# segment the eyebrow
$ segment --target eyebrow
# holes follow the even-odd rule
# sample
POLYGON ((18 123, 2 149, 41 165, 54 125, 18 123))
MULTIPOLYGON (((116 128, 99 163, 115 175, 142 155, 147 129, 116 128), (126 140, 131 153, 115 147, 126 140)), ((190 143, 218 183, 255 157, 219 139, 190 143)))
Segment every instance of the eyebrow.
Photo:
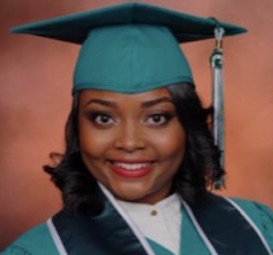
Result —
POLYGON ((117 103, 111 101, 99 99, 93 99, 89 100, 86 104, 86 106, 93 103, 99 104, 109 107, 117 108, 117 103))
MULTIPOLYGON (((156 99, 144 102, 141 103, 141 107, 144 108, 146 108, 151 107, 164 102, 168 102, 173 104, 173 102, 170 98, 166 97, 161 97, 156 99)), ((108 101, 110 100, 95 99, 91 99, 85 104, 88 105, 93 103, 98 104, 105 106, 114 108, 118 108, 118 104, 116 102, 108 101)))
POLYGON ((160 103, 167 102, 172 103, 173 105, 173 101, 170 98, 166 97, 160 97, 162 98, 157 98, 157 99, 145 102, 144 101, 141 105, 142 108, 146 108, 154 106, 160 103))

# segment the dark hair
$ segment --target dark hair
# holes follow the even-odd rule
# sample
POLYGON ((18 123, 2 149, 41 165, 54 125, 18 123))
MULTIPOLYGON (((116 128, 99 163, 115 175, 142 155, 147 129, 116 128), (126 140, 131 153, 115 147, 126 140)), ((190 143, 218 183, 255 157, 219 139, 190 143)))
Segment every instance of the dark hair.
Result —
MULTIPOLYGON (((194 203, 200 200, 208 187, 212 187, 214 183, 222 178, 224 173, 219 164, 219 158, 220 154, 213 142, 208 120, 212 110, 203 108, 193 86, 186 84, 177 84, 166 87, 170 94, 175 105, 179 119, 186 133, 186 148, 183 161, 174 179, 173 190, 180 194, 186 202, 194 203)), ((79 95, 75 94, 73 99, 72 108, 66 126, 65 133, 66 147, 64 155, 61 156, 60 162, 56 167, 48 166, 44 166, 44 170, 51 175, 52 180, 61 191, 65 208, 76 212, 85 213, 97 214, 102 210, 103 206, 98 195, 98 187, 95 179, 87 169, 82 160, 79 148, 78 131, 78 115, 79 95)), ((54 158, 57 154, 53 153, 50 157, 54 158)))
POLYGON ((178 116, 182 125, 186 133, 186 148, 184 158, 182 164, 175 177, 175 189, 183 198, 187 202, 194 203, 201 199, 207 188, 213 188, 216 183, 216 189, 219 182, 220 184, 224 175, 224 171, 220 166, 220 153, 217 147, 214 143, 210 128, 212 119, 212 108, 206 109, 202 107, 200 100, 193 87, 186 84, 174 85, 168 87, 169 92, 175 105, 178 116))

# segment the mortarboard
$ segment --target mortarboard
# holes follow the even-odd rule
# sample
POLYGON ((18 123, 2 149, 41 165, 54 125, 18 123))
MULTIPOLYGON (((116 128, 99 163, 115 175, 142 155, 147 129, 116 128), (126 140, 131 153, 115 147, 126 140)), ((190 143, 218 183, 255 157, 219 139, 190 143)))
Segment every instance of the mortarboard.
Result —
MULTIPOLYGON (((73 87, 73 93, 86 89, 97 89, 123 93, 139 93, 173 84, 184 83, 194 86, 194 82, 191 70, 187 60, 179 44, 189 42, 207 39, 215 37, 217 44, 211 58, 211 62, 214 73, 213 85, 214 89, 214 122, 213 131, 215 142, 221 152, 220 166, 224 166, 224 132, 222 70, 222 52, 221 43, 224 35, 229 36, 244 33, 247 29, 228 23, 220 22, 213 18, 203 18, 163 8, 142 3, 131 3, 121 4, 51 19, 14 27, 11 32, 30 34, 75 43, 82 45, 74 72, 73 87)), ((220 187, 223 183, 216 183, 220 187)))
MULTIPOLYGON (((73 87, 73 92, 84 89, 100 89, 124 93, 137 93, 176 83, 183 83, 194 84, 190 67, 185 56, 179 47, 179 43, 201 40, 214 37, 214 31, 216 24, 215 20, 208 18, 203 18, 158 7, 141 3, 126 3, 65 16, 19 26, 12 29, 13 33, 23 33, 36 35, 74 43, 82 45, 75 69, 73 87)), ((228 23, 218 23, 225 31, 225 35, 235 35, 245 32, 245 29, 228 23)))

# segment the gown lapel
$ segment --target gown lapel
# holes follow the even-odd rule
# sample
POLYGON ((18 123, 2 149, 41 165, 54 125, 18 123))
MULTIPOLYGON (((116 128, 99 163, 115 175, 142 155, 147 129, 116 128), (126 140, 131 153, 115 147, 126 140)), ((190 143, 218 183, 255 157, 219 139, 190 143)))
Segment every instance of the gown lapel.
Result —
MULTIPOLYGON (((180 244, 180 255, 194 255, 198 254, 207 255, 258 255, 270 255, 272 254, 270 250, 260 237, 258 232, 247 219, 234 204, 222 197, 208 192, 204 201, 200 204, 190 206, 183 201, 182 212, 180 244)), ((157 255, 172 255, 172 253, 160 245, 152 241, 148 241, 157 255)))
POLYGON ((152 240, 148 239, 148 241, 151 247, 154 251, 156 255, 174 255, 173 253, 164 247, 157 243, 152 240))
MULTIPOLYGON (((226 255, 258 255, 270 255, 254 230, 242 215, 229 203, 221 197, 207 193, 206 202, 195 206, 189 206, 184 203, 182 209, 182 223, 181 228, 180 255, 194 255, 198 254, 207 255, 213 254, 226 255)), ((150 253, 145 250, 144 247, 128 224, 109 200, 105 198, 105 208, 102 214, 96 217, 80 216, 68 212, 62 211, 52 218, 53 223, 68 255, 135 255, 146 255, 150 254, 163 255, 174 255, 160 245, 149 241, 149 246, 155 251, 150 253)))
MULTIPOLYGON (((254 228, 244 215, 242 215, 236 206, 235 206, 227 200, 220 196, 208 192, 201 204, 189 206, 184 203, 186 211, 199 235, 210 251, 210 254, 228 255, 232 254, 233 255, 268 255, 272 254, 266 244, 262 239, 263 237, 259 235, 258 230, 254 228)), ((182 236, 183 239, 187 233, 182 236)))
MULTIPOLYGON (((199 234, 192 223, 190 218, 182 206, 181 224, 180 233, 180 250, 179 254, 182 255, 195 255, 199 254, 206 255, 211 255, 211 254, 207 248, 199 234)), ((174 255, 173 253, 161 245, 156 242, 152 240, 148 239, 150 245, 154 251, 156 255, 174 255)))
POLYGON ((81 216, 62 211, 53 217, 52 221, 65 248, 68 255, 117 255, 115 254, 124 255, 147 255, 143 247, 127 224, 123 219, 107 200, 105 203, 105 210, 101 215, 94 217, 81 216))

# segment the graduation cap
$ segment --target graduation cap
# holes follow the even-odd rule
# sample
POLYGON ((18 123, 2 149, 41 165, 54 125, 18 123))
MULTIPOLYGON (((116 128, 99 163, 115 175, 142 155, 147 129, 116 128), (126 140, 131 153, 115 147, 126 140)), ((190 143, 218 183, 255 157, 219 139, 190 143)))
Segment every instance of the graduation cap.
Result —
MULTIPOLYGON (((202 18, 162 8, 141 3, 127 3, 79 13, 28 24, 13 28, 11 32, 31 34, 74 43, 82 44, 74 75, 73 92, 84 89, 100 89, 125 93, 137 93, 172 84, 185 82, 193 85, 194 83, 191 71, 185 56, 179 47, 179 43, 201 40, 214 37, 215 21, 209 18, 202 18)), ((233 35, 245 32, 244 28, 225 23, 218 23, 225 31, 225 35, 233 35)))
MULTIPOLYGON (((217 37, 217 46, 212 58, 216 76, 214 80, 218 85, 221 81, 221 46, 222 36, 236 35, 247 31, 243 28, 232 24, 219 22, 211 18, 203 18, 147 4, 130 2, 130 3, 121 4, 51 19, 19 26, 12 29, 13 33, 23 33, 41 36, 74 43, 82 45, 75 69, 73 85, 73 93, 86 89, 97 89, 123 93, 138 93, 177 83, 185 83, 194 86, 194 82, 191 70, 187 60, 179 44, 217 37)), ((219 97, 219 91, 215 94, 219 97)))

